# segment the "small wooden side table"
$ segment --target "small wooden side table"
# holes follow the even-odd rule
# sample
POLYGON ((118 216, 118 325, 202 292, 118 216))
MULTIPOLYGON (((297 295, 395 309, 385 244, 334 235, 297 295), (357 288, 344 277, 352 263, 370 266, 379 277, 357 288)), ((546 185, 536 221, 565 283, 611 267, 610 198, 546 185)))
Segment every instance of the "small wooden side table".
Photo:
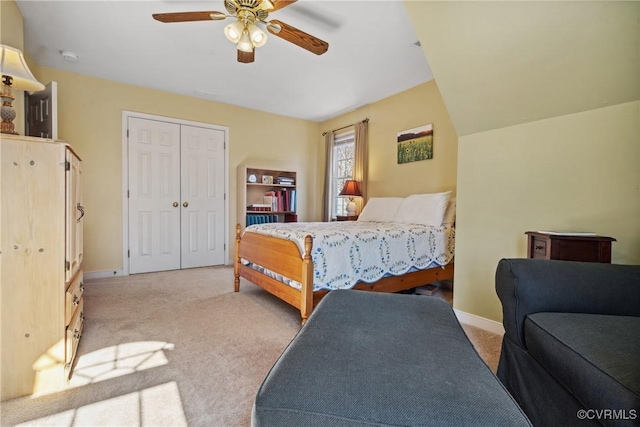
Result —
POLYGON ((537 259, 547 259, 590 262, 611 263, 611 250, 612 242, 616 241, 615 238, 603 236, 579 236, 567 234, 551 234, 529 231, 525 233, 528 237, 528 242, 527 257, 537 259))
POLYGON ((351 216, 336 216, 336 221, 357 221, 358 217, 358 215, 355 215, 351 216))

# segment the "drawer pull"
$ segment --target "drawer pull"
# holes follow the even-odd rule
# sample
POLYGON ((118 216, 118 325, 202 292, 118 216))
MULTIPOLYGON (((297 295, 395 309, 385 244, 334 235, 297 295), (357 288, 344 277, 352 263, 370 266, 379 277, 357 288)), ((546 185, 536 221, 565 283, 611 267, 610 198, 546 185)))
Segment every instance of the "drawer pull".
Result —
POLYGON ((79 340, 81 337, 80 333, 78 329, 74 329, 74 333, 73 335, 74 339, 79 340))
POLYGON ((80 291, 83 292, 84 292, 85 288, 82 282, 81 281, 80 287, 80 291))
POLYGON ((74 306, 78 306, 79 304, 79 298, 75 295, 74 294, 73 300, 73 304, 74 306))
POLYGON ((81 322, 85 320, 85 317, 84 312, 81 312, 80 315, 80 320, 81 322))
POLYGON ((535 251, 536 250, 540 250, 544 249, 544 246, 534 246, 535 251))

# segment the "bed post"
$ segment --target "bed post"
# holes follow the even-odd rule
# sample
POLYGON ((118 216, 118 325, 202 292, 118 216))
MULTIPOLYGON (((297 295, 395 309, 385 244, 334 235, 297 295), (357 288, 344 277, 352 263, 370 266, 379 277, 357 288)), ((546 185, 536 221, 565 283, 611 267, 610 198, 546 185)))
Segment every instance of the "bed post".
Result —
POLYGON ((301 301, 300 312, 301 310, 302 324, 304 324, 311 313, 313 306, 313 264, 311 255, 312 247, 312 237, 306 235, 304 245, 304 255, 302 265, 301 301))
POLYGON ((236 224, 236 249, 234 267, 234 292, 239 292, 240 283, 239 266, 240 262, 240 258, 239 254, 240 252, 241 228, 240 224, 236 224))

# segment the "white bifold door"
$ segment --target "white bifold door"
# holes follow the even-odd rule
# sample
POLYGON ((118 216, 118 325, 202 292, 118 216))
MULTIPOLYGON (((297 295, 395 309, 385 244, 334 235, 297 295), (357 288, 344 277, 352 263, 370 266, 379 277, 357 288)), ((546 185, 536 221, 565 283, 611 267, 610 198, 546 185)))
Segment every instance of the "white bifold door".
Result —
POLYGON ((140 118, 128 117, 129 210, 129 270, 130 274, 224 264, 225 221, 224 170, 225 131, 140 118))

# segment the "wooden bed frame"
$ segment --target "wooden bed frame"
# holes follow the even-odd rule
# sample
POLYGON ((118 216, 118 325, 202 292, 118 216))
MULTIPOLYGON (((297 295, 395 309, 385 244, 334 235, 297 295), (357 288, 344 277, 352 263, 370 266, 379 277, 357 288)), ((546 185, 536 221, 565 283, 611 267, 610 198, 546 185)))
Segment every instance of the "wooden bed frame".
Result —
MULTIPOLYGON (((246 279, 300 310, 302 323, 306 322, 314 307, 330 291, 326 290, 313 291, 313 263, 311 257, 313 241, 311 236, 306 236, 304 247, 304 256, 301 256, 297 244, 291 241, 275 237, 252 233, 242 235, 239 223, 236 227, 236 254, 234 268, 234 291, 239 292, 241 276, 246 279), (302 284, 300 291, 241 263, 242 258, 302 284)), ((416 271, 399 276, 386 276, 374 283, 358 283, 353 289, 381 292, 396 292, 443 280, 453 279, 454 265, 452 261, 443 267, 434 267, 429 269, 416 271)))

